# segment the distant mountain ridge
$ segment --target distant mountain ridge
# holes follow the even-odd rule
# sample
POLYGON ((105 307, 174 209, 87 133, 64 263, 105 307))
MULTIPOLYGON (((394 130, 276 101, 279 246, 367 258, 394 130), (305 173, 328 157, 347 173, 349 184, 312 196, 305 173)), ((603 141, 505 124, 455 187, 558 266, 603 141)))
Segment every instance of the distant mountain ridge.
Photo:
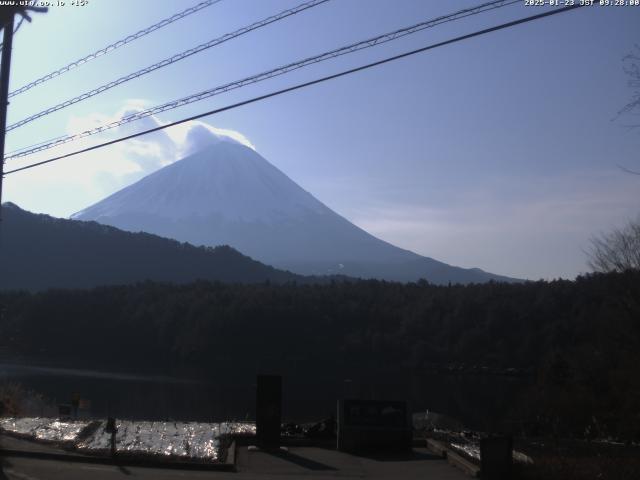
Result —
POLYGON ((202 280, 239 283, 304 281, 303 277, 268 266, 247 257, 229 246, 209 247, 198 247, 146 233, 131 233, 93 222, 82 222, 56 218, 23 210, 11 202, 2 205, 3 220, 0 224, 0 289, 41 290, 51 288, 87 288, 104 285, 130 284, 148 280, 177 283, 184 283, 202 280))
POLYGON ((76 220, 90 220, 130 231, 144 231, 198 245, 229 245, 259 261, 304 275, 340 274, 353 277, 376 278, 397 281, 416 281, 423 278, 435 284, 458 283, 479 283, 489 281, 517 281, 508 277, 492 274, 476 268, 467 269, 453 266, 394 246, 367 233, 330 209, 294 182, 251 148, 235 142, 220 140, 200 151, 161 169, 72 216, 76 220))

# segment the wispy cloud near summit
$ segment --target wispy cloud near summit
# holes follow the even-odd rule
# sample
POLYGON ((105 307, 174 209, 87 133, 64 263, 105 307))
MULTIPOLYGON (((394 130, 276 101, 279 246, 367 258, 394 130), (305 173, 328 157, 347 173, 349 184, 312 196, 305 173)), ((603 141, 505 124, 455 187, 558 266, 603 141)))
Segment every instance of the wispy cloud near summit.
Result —
MULTIPOLYGON (((223 141, 236 142, 255 150, 255 146, 245 135, 234 130, 215 127, 201 121, 192 121, 75 157, 57 162, 54 168, 46 167, 30 170, 29 175, 15 174, 7 186, 7 197, 22 207, 34 211, 42 211, 41 202, 44 191, 51 200, 48 204, 46 212, 56 216, 65 217, 87 205, 93 203, 159 169, 215 143, 223 141)), ((55 149, 42 152, 29 158, 30 163, 91 146, 95 144, 166 124, 159 117, 151 116, 102 134, 67 144, 55 149)), ((129 99, 114 113, 95 112, 82 116, 71 116, 67 124, 66 133, 73 134, 113 121, 145 109, 150 103, 142 99, 129 99)))

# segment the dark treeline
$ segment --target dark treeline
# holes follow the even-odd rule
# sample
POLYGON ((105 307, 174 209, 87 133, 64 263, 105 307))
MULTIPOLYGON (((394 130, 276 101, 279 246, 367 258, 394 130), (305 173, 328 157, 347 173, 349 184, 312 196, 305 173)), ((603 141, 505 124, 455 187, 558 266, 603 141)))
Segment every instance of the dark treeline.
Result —
POLYGON ((198 247, 142 232, 134 233, 123 231, 93 222, 84 222, 61 219, 25 211, 13 204, 7 203, 3 205, 3 227, 0 231, 0 289, 11 289, 44 290, 48 288, 87 288, 104 285, 134 284, 139 281, 150 280, 162 282, 188 283, 197 279, 235 283, 304 281, 315 282, 323 279, 303 277, 265 265, 242 254, 229 246, 209 247, 198 247))
POLYGON ((0 348, 30 358, 82 361, 86 365, 133 365, 152 368, 181 367, 206 373, 223 368, 239 375, 259 371, 338 377, 406 371, 420 372, 451 365, 474 371, 495 371, 512 368, 531 373, 532 386, 504 417, 533 433, 639 436, 640 408, 640 272, 625 273, 592 275, 572 281, 532 282, 521 284, 494 283, 463 286, 434 286, 425 282, 403 284, 369 281, 307 285, 230 285, 201 282, 180 286, 152 283, 84 290, 54 290, 40 293, 8 292, 0 294, 3 313, 0 325, 0 348))

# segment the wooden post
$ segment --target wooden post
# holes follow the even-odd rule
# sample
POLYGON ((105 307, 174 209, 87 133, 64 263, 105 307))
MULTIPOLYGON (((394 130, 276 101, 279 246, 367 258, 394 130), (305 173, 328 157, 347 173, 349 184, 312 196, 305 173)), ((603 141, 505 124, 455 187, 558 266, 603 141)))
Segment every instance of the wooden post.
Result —
POLYGON ((9 88, 10 70, 12 46, 14 23, 14 14, 10 13, 6 22, 3 26, 4 31, 0 71, 0 222, 2 219, 2 187, 4 176, 4 162, 5 140, 7 117, 8 98, 9 88))

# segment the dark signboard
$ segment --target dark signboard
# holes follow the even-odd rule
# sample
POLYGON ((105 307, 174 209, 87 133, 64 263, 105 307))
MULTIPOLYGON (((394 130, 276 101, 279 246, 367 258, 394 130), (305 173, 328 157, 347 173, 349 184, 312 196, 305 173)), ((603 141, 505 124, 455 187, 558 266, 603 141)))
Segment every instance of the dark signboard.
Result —
POLYGON ((412 436, 412 429, 408 421, 408 408, 405 401, 379 401, 350 399, 338 401, 338 422, 337 449, 344 451, 356 452, 367 451, 405 451, 411 448, 412 436))
POLYGON ((401 401, 380 401, 358 400, 344 400, 344 426, 350 426, 373 427, 391 427, 402 428, 406 426, 407 420, 406 403, 401 401))

